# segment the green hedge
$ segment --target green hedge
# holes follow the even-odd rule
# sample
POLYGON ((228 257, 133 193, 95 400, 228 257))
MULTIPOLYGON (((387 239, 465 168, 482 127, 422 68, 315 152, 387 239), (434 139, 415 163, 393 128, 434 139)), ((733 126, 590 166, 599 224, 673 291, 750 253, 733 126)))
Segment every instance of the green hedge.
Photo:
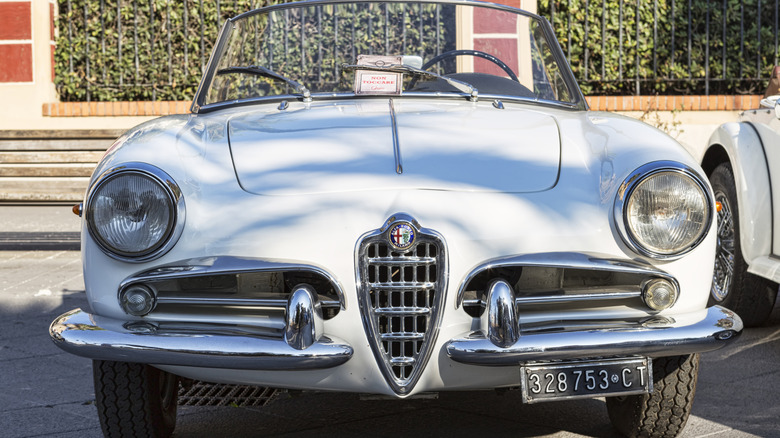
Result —
POLYGON ((717 94, 762 94, 777 58, 775 1, 763 0, 759 12, 757 0, 691 0, 689 33, 689 2, 685 0, 539 0, 539 14, 551 20, 563 49, 572 61, 572 68, 586 94, 636 94, 637 77, 640 83, 640 94, 717 94), (725 7, 725 60, 723 55, 724 2, 725 7), (621 41, 620 4, 623 8, 621 41), (709 90, 707 90, 707 68, 709 68, 709 90), (637 38, 637 14, 639 23, 639 30, 637 38), (709 29, 706 23, 709 9, 709 29), (706 61, 709 47, 709 66, 706 61), (588 51, 587 64, 585 53, 586 46, 588 51))
MULTIPOLYGON (((723 58, 723 0, 691 0, 691 46, 688 50, 688 0, 675 0, 672 15, 672 0, 539 0, 539 13, 552 21, 561 45, 571 61, 573 70, 586 94, 636 94, 638 81, 640 94, 762 94, 777 55, 775 51, 775 1, 763 0, 758 12, 758 0, 726 0, 726 54, 723 58), (706 81, 707 46, 709 50, 709 88, 706 81), (707 44, 707 9, 711 19, 707 44), (637 4, 639 8, 639 35, 637 39, 637 4), (623 3, 622 24, 619 12, 623 3), (744 4, 744 18, 739 14, 744 4), (672 46, 672 26, 675 38, 672 46)), ((138 1, 124 0, 58 0, 59 9, 57 46, 55 56, 55 82, 61 101, 188 100, 192 98, 220 27, 225 19, 275 0, 185 0, 181 1, 159 0, 138 1)))
POLYGON ((197 0, 172 1, 164 0, 134 1, 124 0, 59 0, 58 36, 55 57, 55 84, 62 101, 187 100, 192 98, 218 32, 225 19, 263 5, 267 0, 233 0, 229 1, 197 0))

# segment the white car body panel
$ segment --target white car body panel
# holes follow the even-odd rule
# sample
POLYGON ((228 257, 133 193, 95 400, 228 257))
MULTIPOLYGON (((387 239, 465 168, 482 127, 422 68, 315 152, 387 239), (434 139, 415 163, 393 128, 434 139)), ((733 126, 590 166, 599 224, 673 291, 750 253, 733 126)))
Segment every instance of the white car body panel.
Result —
POLYGON ((780 235, 774 231, 780 229, 780 215, 773 214, 773 206, 780 205, 780 190, 772 190, 772 187, 780 187, 780 150, 777 146, 780 139, 780 123, 773 109, 757 109, 743 112, 739 122, 729 123, 720 126, 713 134, 708 143, 711 147, 722 147, 727 153, 733 168, 739 208, 740 232, 742 254, 748 265, 748 272, 771 280, 780 283, 780 260, 776 257, 780 248, 780 235))
POLYGON ((252 111, 230 119, 229 130, 231 149, 241 186, 251 193, 274 195, 354 191, 358 186, 362 190, 424 189, 433 190, 532 192, 549 189, 557 181, 560 159, 560 145, 557 126, 550 116, 535 110, 509 107, 500 112, 485 104, 433 103, 422 101, 400 101, 393 104, 399 138, 402 148, 403 176, 397 175, 392 141, 390 99, 376 99, 369 102, 312 103, 310 108, 252 111), (448 133, 448 140, 442 141, 441 132, 448 133), (473 132, 481 133, 476 139, 473 132))
POLYGON ((771 227, 771 195, 769 189, 769 179, 764 151, 759 138, 754 128, 750 124, 738 123, 727 123, 718 128, 711 137, 709 143, 723 146, 727 152, 732 163, 739 206, 739 217, 741 228, 741 247, 743 255, 748 264, 758 257, 771 255, 771 239, 767 238, 765 231, 771 227))

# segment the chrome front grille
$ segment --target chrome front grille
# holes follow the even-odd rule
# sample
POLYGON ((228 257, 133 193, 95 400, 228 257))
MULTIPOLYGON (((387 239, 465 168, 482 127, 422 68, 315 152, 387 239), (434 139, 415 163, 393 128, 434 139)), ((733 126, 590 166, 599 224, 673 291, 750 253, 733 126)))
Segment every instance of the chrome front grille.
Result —
POLYGON ((360 303, 363 319, 376 358, 386 378, 395 391, 400 394, 408 393, 413 387, 430 355, 438 330, 440 311, 446 286, 446 261, 443 242, 435 233, 422 229, 413 220, 397 216, 389 221, 387 226, 365 237, 359 246, 358 263, 359 267, 360 303), (390 243, 389 233, 393 224, 403 221, 415 227, 415 242, 407 249, 399 249, 390 243))

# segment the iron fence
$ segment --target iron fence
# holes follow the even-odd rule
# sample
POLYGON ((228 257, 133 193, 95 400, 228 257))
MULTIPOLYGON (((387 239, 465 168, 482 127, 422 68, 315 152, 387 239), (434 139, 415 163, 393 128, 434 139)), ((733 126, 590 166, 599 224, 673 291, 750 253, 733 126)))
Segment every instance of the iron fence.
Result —
MULTIPOLYGON (((771 70, 778 60, 778 0, 540 0, 538 13, 551 21, 576 77, 586 94, 754 94, 763 92, 771 70)), ((57 48, 55 58, 55 81, 62 101, 125 100, 187 100, 192 98, 221 24, 227 18, 275 0, 59 0, 57 48)))
POLYGON ((58 0, 57 36, 55 59, 55 82, 62 101, 121 100, 187 100, 192 98, 222 23, 231 16, 268 4, 270 0, 58 0))
POLYGON ((540 13, 551 21, 576 75, 587 94, 755 94, 763 92, 773 67, 778 61, 778 0, 540 0, 540 13))

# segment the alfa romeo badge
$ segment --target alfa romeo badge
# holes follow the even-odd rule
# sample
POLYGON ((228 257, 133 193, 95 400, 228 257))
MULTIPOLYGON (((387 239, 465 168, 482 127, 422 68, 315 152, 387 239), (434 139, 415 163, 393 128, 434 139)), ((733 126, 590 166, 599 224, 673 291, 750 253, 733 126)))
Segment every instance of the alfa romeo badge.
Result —
POLYGON ((405 250, 412 246, 416 238, 415 231, 409 223, 399 223, 392 227, 389 234, 391 245, 398 249, 405 250))

